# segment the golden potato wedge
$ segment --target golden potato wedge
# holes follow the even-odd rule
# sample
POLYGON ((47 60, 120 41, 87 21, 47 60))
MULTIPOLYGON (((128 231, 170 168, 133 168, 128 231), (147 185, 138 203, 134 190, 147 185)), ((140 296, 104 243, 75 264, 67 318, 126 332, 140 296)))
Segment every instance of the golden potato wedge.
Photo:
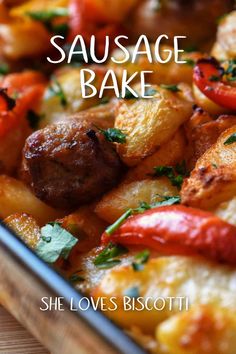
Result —
POLYGON ((186 150, 186 139, 182 129, 179 129, 172 138, 168 142, 164 144, 152 155, 147 157, 140 162, 136 167, 129 169, 124 181, 126 183, 137 180, 141 180, 146 179, 148 175, 153 173, 153 168, 157 166, 174 166, 182 161, 186 150))
POLYGON ((188 165, 190 170, 194 167, 197 161, 203 154, 207 150, 216 142, 222 132, 236 124, 236 116, 228 115, 223 115, 216 119, 215 119, 206 112, 205 112, 200 109, 196 109, 193 115, 190 120, 185 123, 185 129, 188 141, 189 155, 188 161, 188 165))
MULTIPOLYGON (((91 98, 82 98, 81 88, 80 81, 80 68, 65 67, 56 72, 56 79, 49 83, 49 86, 45 93, 41 107, 40 112, 43 117, 40 122, 40 128, 42 128, 49 124, 55 123, 62 120, 75 113, 82 111, 99 104, 99 100, 98 95, 91 98), (58 83, 66 99, 66 103, 63 104, 60 97, 57 95, 52 95, 50 89, 52 87, 58 86, 58 83)), ((102 77, 106 71, 106 69, 102 67, 96 66, 92 66, 89 68, 96 73, 97 80, 96 81, 96 88, 100 87, 102 77)))
POLYGON ((163 177, 154 180, 150 179, 139 181, 135 181, 128 183, 122 183, 116 188, 107 193, 98 203, 95 208, 95 213, 101 218, 110 223, 112 223, 118 218, 129 208, 137 208, 140 202, 144 202, 151 203, 163 200, 162 196, 177 196, 179 193, 177 188, 172 185, 168 178, 163 177))
POLYGON ((4 223, 12 229, 30 248, 34 249, 36 246, 41 236, 40 230, 39 226, 36 221, 33 217, 29 215, 24 213, 20 214, 21 213, 17 213, 12 215, 11 215, 4 219, 4 223))
MULTIPOLYGON (((118 308, 116 311, 111 311, 105 312, 109 317, 124 328, 131 328, 134 324, 138 327, 145 333, 154 333, 156 326, 161 322, 174 314, 188 309, 197 304, 209 304, 229 309, 233 314, 236 309, 235 284, 236 280, 236 272, 234 268, 209 262, 201 258, 177 256, 171 256, 167 257, 161 257, 149 260, 145 265, 143 270, 137 272, 130 266, 123 266, 112 270, 104 276, 100 283, 93 291, 93 296, 96 298, 103 296, 108 306, 109 305, 110 297, 114 295, 118 308), (124 307, 128 296, 135 288, 135 297, 141 297, 142 301, 148 299, 146 308, 142 310, 125 311, 126 307, 124 307), (156 299, 157 309, 155 308, 148 310, 147 306, 152 306, 156 299), (181 302, 177 297, 184 297, 181 302), (170 297, 174 297, 174 299, 171 303, 170 297)), ((129 299, 133 301, 139 310, 141 307, 130 294, 129 299)))
POLYGON ((0 218, 4 219, 12 214, 19 213, 26 213, 34 217, 40 226, 50 221, 53 221, 58 218, 63 216, 64 213, 56 210, 48 206, 44 203, 35 197, 33 193, 20 181, 5 175, 0 175, 0 218))
POLYGON ((187 205, 204 209, 213 209, 222 202, 229 200, 236 195, 236 142, 228 145, 224 144, 236 131, 236 125, 228 129, 222 133, 215 144, 203 154, 197 162, 195 168, 192 172, 189 178, 185 179, 181 191, 181 202, 187 205))
POLYGON ((231 224, 235 225, 236 227, 236 197, 235 197, 230 200, 225 202, 224 202, 217 206, 217 208, 212 211, 222 219, 226 221, 231 224))
POLYGON ((24 146, 26 137, 30 134, 30 129, 26 126, 28 125, 24 120, 21 125, 16 127, 8 132, 5 136, 1 137, 0 144, 0 173, 12 174, 16 170, 19 165, 21 161, 21 156, 22 150, 24 146))
POLYGON ((185 313, 177 314, 171 317, 158 326, 156 332, 156 336, 159 344, 164 347, 168 354, 234 354, 236 351, 236 338, 235 334, 236 328, 236 317, 234 312, 227 309, 220 308, 216 306, 196 305, 189 311, 185 313))
POLYGON ((45 54, 49 50, 50 46, 50 34, 40 22, 33 21, 29 20, 15 20, 5 24, 0 24, 0 41, 1 45, 0 50, 0 54, 9 59, 13 60, 17 60, 28 57, 33 57, 45 54))
POLYGON ((157 91, 152 99, 122 100, 117 110, 117 116, 115 122, 115 127, 123 131, 127 136, 126 143, 117 145, 117 150, 122 160, 129 166, 137 165, 144 158, 154 153, 158 148, 169 140, 182 124, 191 116, 192 110, 192 104, 190 92, 188 85, 182 84, 180 92, 175 93, 157 86, 152 87, 157 91))
MULTIPOLYGON (((222 59, 222 51, 224 55, 225 53, 226 59, 234 59, 236 56, 236 35, 235 37, 236 31, 236 11, 232 11, 232 12, 228 14, 229 15, 223 17, 219 25, 217 35, 217 42, 216 42, 221 49, 219 53, 221 57, 218 59, 222 59)), ((216 52, 216 48, 214 52, 215 54, 216 52)))

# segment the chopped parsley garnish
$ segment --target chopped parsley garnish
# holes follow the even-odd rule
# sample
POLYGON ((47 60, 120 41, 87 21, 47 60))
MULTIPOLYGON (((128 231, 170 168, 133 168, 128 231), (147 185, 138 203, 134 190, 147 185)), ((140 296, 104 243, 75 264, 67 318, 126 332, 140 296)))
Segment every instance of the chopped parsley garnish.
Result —
POLYGON ((9 68, 8 64, 4 63, 1 63, 0 66, 0 75, 5 75, 9 73, 9 68))
POLYGON ((60 17, 64 17, 69 15, 69 12, 67 8, 58 8, 60 7, 48 10, 36 11, 27 12, 27 15, 34 20, 43 23, 47 29, 51 32, 54 32, 60 34, 67 34, 68 30, 68 25, 66 24, 55 25, 52 23, 55 18, 60 17))
POLYGON ((80 281, 85 281, 85 278, 81 276, 78 274, 80 271, 78 271, 74 273, 69 277, 69 281, 73 283, 76 282, 80 282, 78 281, 82 282, 80 281))
POLYGON ((6 103, 7 109, 8 111, 13 110, 16 105, 16 100, 11 97, 7 94, 7 89, 3 88, 0 88, 0 97, 2 97, 6 103))
POLYGON ((162 201, 151 204, 151 208, 162 206, 167 206, 171 205, 178 204, 181 202, 180 196, 162 196, 160 197, 164 199, 162 201))
POLYGON ((135 256, 135 262, 132 263, 132 266, 134 271, 138 271, 143 270, 144 266, 144 265, 148 260, 150 256, 150 254, 149 250, 144 250, 135 256))
POLYGON ((47 91, 47 98, 54 97, 58 97, 62 106, 65 107, 67 106, 67 99, 63 90, 60 84, 56 79, 55 77, 54 79, 53 77, 51 87, 50 85, 47 91))
POLYGON ((213 82, 217 82, 221 80, 221 77, 216 75, 211 75, 213 76, 210 76, 208 80, 213 82))
POLYGON ((211 164, 214 169, 217 169, 218 168, 217 164, 213 163, 211 164))
POLYGON ((95 266, 100 269, 108 269, 113 267, 121 262, 117 257, 122 255, 128 252, 128 250, 124 247, 120 245, 114 245, 113 243, 109 243, 107 247, 95 258, 94 263, 95 266))
POLYGON ((227 80, 230 81, 235 81, 236 79, 236 59, 231 59, 233 60, 229 60, 229 64, 227 68, 224 72, 224 73, 227 77, 227 80))
POLYGON ((128 289, 124 292, 124 296, 127 296, 131 298, 138 298, 140 295, 139 287, 137 286, 133 286, 135 287, 132 287, 128 289))
POLYGON ((63 259, 67 259, 72 249, 79 240, 76 238, 63 228, 61 227, 59 223, 50 223, 41 228, 41 238, 36 248, 36 252, 39 257, 48 263, 53 263, 57 261, 61 256, 63 259))
POLYGON ((123 223, 127 218, 133 214, 133 210, 132 209, 128 209, 124 214, 122 214, 120 218, 119 218, 111 225, 106 229, 106 233, 109 235, 113 234, 123 223))
POLYGON ((27 119, 29 123, 30 127, 30 128, 34 130, 38 128, 40 120, 43 118, 43 115, 41 115, 32 110, 29 110, 27 114, 27 119))
POLYGON ((224 145, 229 145, 236 142, 236 133, 233 133, 224 143, 224 145))
POLYGON ((189 46, 184 49, 185 52, 189 53, 198 51, 198 47, 195 45, 193 44, 189 46))
POLYGON ((185 60, 185 64, 189 66, 194 67, 195 65, 195 61, 193 59, 187 58, 185 59, 183 60, 185 60))
POLYGON ((64 36, 65 37, 67 36, 69 31, 69 27, 67 23, 61 23, 63 24, 58 24, 52 25, 51 30, 54 33, 58 35, 64 36))
POLYGON ((120 129, 114 128, 109 128, 105 130, 99 128, 99 130, 105 137, 107 141, 111 142, 115 143, 114 142, 118 143, 123 144, 126 142, 126 136, 120 129))
POLYGON ((109 103, 110 99, 110 98, 106 96, 101 99, 99 104, 105 104, 109 103))
POLYGON ((159 177, 165 176, 168 177, 172 185, 178 187, 176 188, 181 188, 183 181, 183 177, 185 177, 181 174, 177 174, 176 172, 177 172, 175 168, 170 166, 156 166, 158 167, 154 167, 154 176, 159 177))
POLYGON ((134 93, 127 89, 126 89, 124 97, 120 96, 120 98, 123 98, 128 100, 131 99, 138 99, 140 98, 138 94, 135 92, 136 94, 135 96, 134 93))
POLYGON ((153 96, 157 93, 159 92, 155 89, 150 87, 151 88, 148 88, 145 92, 145 96, 153 96))
POLYGON ((178 87, 177 85, 171 85, 161 84, 160 86, 161 88, 166 89, 172 92, 179 92, 181 91, 178 87))

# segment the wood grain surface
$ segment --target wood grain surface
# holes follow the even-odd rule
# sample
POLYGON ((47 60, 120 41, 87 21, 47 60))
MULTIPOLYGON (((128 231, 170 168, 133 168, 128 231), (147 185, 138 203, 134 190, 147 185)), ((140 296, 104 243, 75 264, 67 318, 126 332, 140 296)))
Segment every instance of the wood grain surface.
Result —
POLYGON ((41 344, 24 328, 0 305, 0 353, 3 354, 50 354, 47 350, 43 348, 41 344))

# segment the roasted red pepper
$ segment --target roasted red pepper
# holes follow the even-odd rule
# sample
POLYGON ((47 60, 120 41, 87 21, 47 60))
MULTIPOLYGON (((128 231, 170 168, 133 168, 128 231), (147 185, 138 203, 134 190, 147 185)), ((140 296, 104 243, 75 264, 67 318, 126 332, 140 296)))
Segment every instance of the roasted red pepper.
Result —
POLYGON ((112 40, 122 32, 122 28, 118 22, 117 24, 110 20, 109 15, 109 11, 107 11, 107 8, 104 9, 99 2, 88 0, 70 0, 69 11, 70 9, 70 20, 69 18, 70 26, 70 31, 68 40, 71 42, 73 41, 76 35, 81 34, 83 37, 87 45, 89 45, 91 36, 95 34, 97 47, 96 49, 99 56, 103 56, 105 48, 105 39, 108 35, 112 40))
POLYGON ((0 84, 0 138, 4 137, 8 132, 21 124, 28 110, 37 108, 37 106, 41 99, 46 86, 46 81, 43 75, 37 72, 31 71, 26 71, 26 72, 14 74, 10 74, 3 78, 0 84), (15 97, 15 105, 13 103, 15 97))
POLYGON ((126 246, 133 245, 139 245, 152 248, 156 250, 167 254, 186 255, 202 255, 209 259, 230 264, 236 264, 236 227, 220 219, 212 213, 180 205, 159 207, 146 211, 145 213, 136 215, 131 217, 116 231, 110 236, 105 232, 102 237, 102 243, 106 244, 110 242, 118 243, 126 246))
POLYGON ((199 88, 202 93, 215 103, 230 110, 236 111, 236 87, 230 85, 227 81, 223 79, 224 70, 214 58, 209 58, 207 59, 200 59, 197 63, 194 69, 193 80, 194 84, 199 88))

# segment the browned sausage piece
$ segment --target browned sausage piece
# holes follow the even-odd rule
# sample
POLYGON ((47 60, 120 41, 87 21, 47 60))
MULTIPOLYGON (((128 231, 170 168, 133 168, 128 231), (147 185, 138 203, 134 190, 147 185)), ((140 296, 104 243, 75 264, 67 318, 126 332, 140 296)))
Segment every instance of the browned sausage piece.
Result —
POLYGON ((111 188, 117 183, 120 178, 123 168, 120 160, 112 145, 106 141, 104 135, 99 131, 88 121, 72 120, 68 120, 51 125, 35 132, 27 138, 23 153, 23 162, 22 177, 25 182, 29 184, 37 197, 54 207, 59 208, 73 208, 85 203, 91 202, 94 198, 98 197, 111 188))

